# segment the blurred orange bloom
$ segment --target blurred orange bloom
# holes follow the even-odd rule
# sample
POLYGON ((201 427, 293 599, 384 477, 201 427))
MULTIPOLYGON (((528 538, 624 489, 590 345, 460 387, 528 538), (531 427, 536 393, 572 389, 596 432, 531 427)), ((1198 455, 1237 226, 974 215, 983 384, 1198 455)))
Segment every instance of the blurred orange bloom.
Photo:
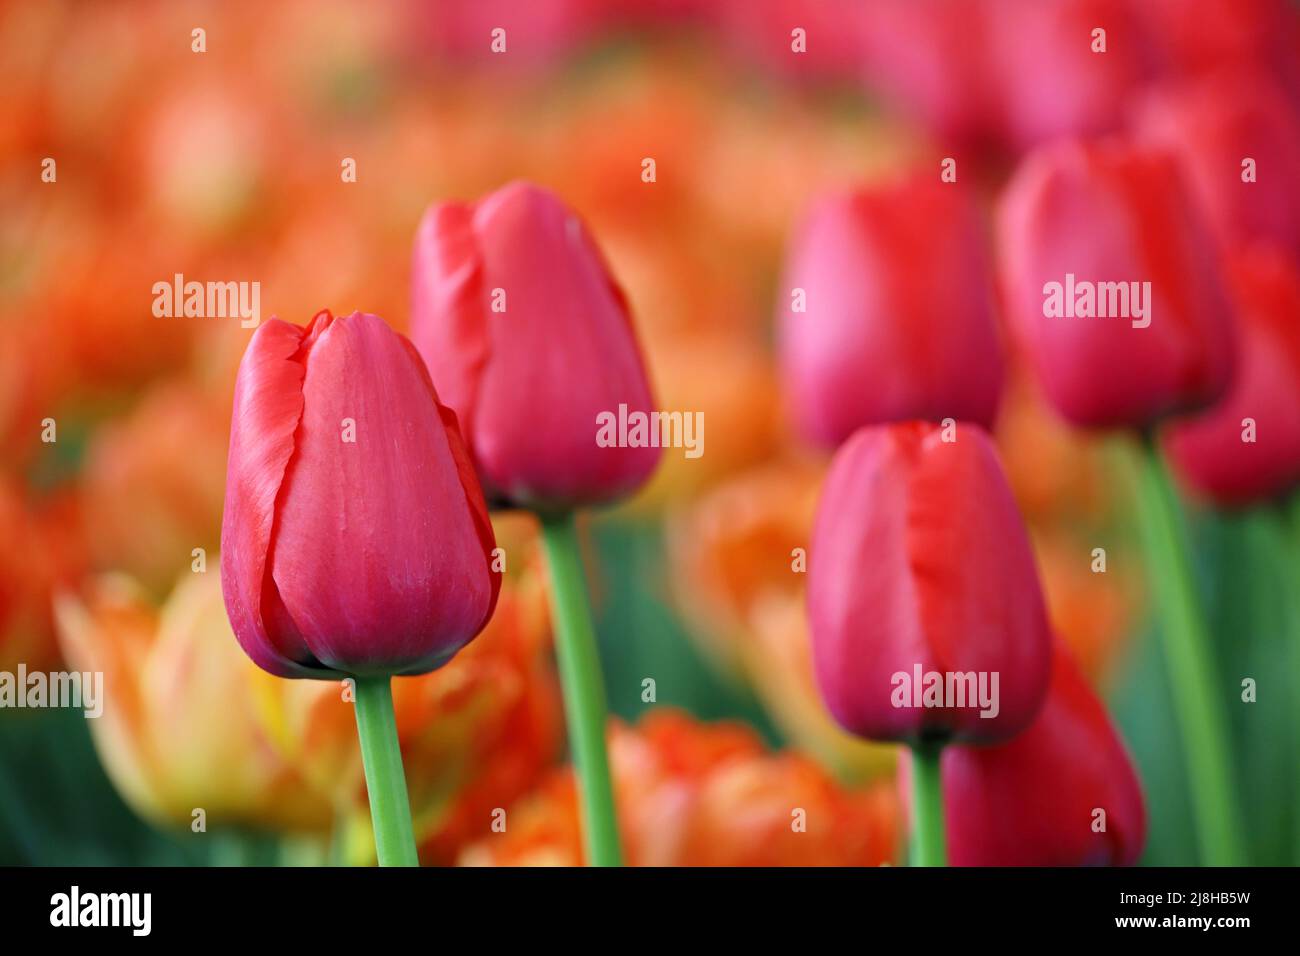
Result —
MULTIPOLYGON (((766 752, 755 732, 740 724, 704 724, 674 710, 655 710, 633 728, 612 722, 610 732, 611 762, 625 855, 629 864, 649 866, 877 866, 895 860, 900 830, 900 817, 893 786, 881 783, 861 792, 844 789, 810 761, 795 754, 766 752)), ((583 855, 573 774, 567 768, 554 774, 537 792, 506 812, 504 831, 491 834, 464 850, 459 860, 464 865, 581 865, 583 855)))
POLYGON ((7 543, 0 551, 0 669, 10 670, 21 661, 34 671, 52 666, 60 659, 55 639, 52 596, 57 588, 69 586, 84 572, 85 560, 81 529, 82 509, 77 498, 67 491, 56 491, 36 502, 26 497, 16 483, 0 474, 0 539, 7 543))
POLYGON ((771 462, 731 480, 671 517, 668 548, 677 601, 699 642, 723 670, 751 684, 775 721, 793 742, 846 780, 862 779, 888 771, 894 763, 894 747, 868 742, 842 731, 828 713, 816 689, 804 605, 808 544, 824 467, 820 464, 790 460, 771 462))
MULTIPOLYGON (((423 676, 396 678, 393 683, 394 706, 416 833, 425 863, 449 863, 462 843, 490 831, 492 809, 509 803, 533 787, 558 754, 562 730, 558 686, 550 654, 549 620, 535 522, 523 513, 492 516, 498 544, 506 553, 506 568, 497 608, 486 629, 445 667, 423 676)), ((369 814, 351 699, 340 684, 317 681, 286 681, 256 670, 258 715, 282 757, 300 770, 321 791, 353 829, 368 826, 369 814)), ((364 855, 373 853, 373 841, 357 839, 364 855)))
POLYGON ((1053 626, 1074 651, 1082 668, 1094 681, 1100 678, 1129 634, 1142 600, 1142 572, 1124 510, 1133 497, 1126 485, 1130 479, 1103 442, 1066 424, 1051 410, 1021 370, 1012 377, 1004 397, 996 429, 999 452, 1014 493, 1029 526, 1053 626), (1094 570, 1096 548, 1105 549, 1106 571, 1094 570))
POLYGON ((159 824, 193 825, 195 809, 204 810, 206 826, 245 826, 327 831, 335 819, 330 804, 275 752, 256 717, 251 679, 257 669, 240 651, 229 628, 217 573, 196 574, 186 571, 167 602, 159 609, 133 581, 121 576, 104 576, 93 581, 84 599, 65 593, 56 602, 60 641, 70 668, 103 674, 104 714, 88 721, 101 761, 119 792, 139 814, 159 824))
POLYGON ((103 569, 127 569, 154 593, 162 593, 181 570, 191 566, 196 548, 205 549, 205 561, 216 572, 215 555, 219 544, 230 414, 228 395, 218 398, 187 382, 161 384, 152 388, 128 418, 102 426, 95 434, 86 453, 82 474, 88 543, 94 562, 103 569))

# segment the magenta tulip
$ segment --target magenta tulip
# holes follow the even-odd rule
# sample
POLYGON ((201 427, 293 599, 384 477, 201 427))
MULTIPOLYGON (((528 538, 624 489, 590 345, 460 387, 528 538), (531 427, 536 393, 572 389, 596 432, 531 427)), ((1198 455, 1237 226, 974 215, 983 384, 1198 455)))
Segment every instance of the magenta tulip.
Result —
POLYGON ((982 228, 973 203, 960 185, 940 182, 938 170, 894 183, 824 198, 813 207, 794 240, 778 309, 785 388, 802 431, 814 442, 833 448, 861 426, 910 419, 940 420, 950 417, 992 427, 1002 381, 1003 363, 992 311, 993 288, 982 228))
POLYGON ((553 194, 529 184, 513 183, 475 203, 442 203, 429 208, 420 225, 414 250, 413 337, 444 400, 456 411, 489 499, 551 513, 615 499, 632 492, 647 479, 658 461, 659 449, 642 443, 597 441, 601 416, 645 416, 653 410, 650 388, 625 301, 581 221, 553 194))
MULTIPOLYGON (((942 756, 943 797, 950 863, 959 866, 1044 866, 1131 865, 1139 858, 1145 842, 1146 814, 1140 782, 1130 757, 1101 704, 1065 648, 1057 646, 1050 691, 1033 725, 1009 742, 993 747, 949 747, 942 756)), ((904 790, 910 787, 909 767, 899 777, 904 790)))
POLYGON ((933 744, 954 740, 987 742, 1007 739, 1030 724, 1047 690, 1051 658, 1051 637, 1036 567, 1027 535, 989 437, 978 425, 958 425, 955 441, 945 441, 944 431, 927 423, 914 422, 861 429, 837 453, 821 496, 810 552, 808 604, 816 678, 830 712, 847 731, 871 739, 933 744))
POLYGON ((423 363, 411 344, 376 316, 360 313, 338 319, 322 311, 305 329, 276 319, 261 326, 250 340, 236 382, 222 538, 222 582, 229 616, 240 645, 259 666, 278 676, 331 678, 341 675, 417 674, 440 667, 483 628, 493 611, 501 579, 490 562, 495 538, 453 414, 439 402, 423 363))
POLYGON ((1300 194, 1293 181, 1300 166, 1300 120, 1287 96, 1270 77, 1251 71, 1228 71, 1162 90, 1147 99, 1138 113, 1137 134, 1146 141, 1173 150, 1181 160, 1196 195, 1225 248, 1233 249, 1254 241, 1266 241, 1287 249, 1300 263, 1300 194))
POLYGON ((1009 315, 1048 399, 1066 419, 1081 426, 1142 428, 1170 414, 1200 409, 1218 399, 1230 384, 1235 355, 1232 322, 1212 237, 1172 154, 1113 141, 1091 144, 1065 142, 1045 147, 1025 160, 1000 201, 999 246, 1005 297, 1009 315))
POLYGON ((1283 252, 1262 247, 1232 257, 1230 270, 1242 343, 1240 368, 1230 391, 1221 402, 1199 416, 1171 423, 1165 434, 1165 446, 1183 479, 1200 493, 1223 506, 1245 506, 1283 495, 1300 484, 1300 331, 1300 273, 1283 252))

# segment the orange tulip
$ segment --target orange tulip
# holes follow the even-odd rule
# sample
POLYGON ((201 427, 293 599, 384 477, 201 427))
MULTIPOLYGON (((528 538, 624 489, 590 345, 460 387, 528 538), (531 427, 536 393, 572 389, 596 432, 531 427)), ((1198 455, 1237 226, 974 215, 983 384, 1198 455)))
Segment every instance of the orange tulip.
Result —
POLYGON ((772 462, 734 478, 676 514, 670 524, 669 553, 677 600, 698 641, 724 671, 751 684, 777 724, 797 746, 846 779, 866 778, 888 770, 893 764, 894 748, 860 740, 837 727, 822 704, 814 680, 804 602, 806 558, 822 468, 809 462, 772 462))
POLYGON ((275 753, 255 714, 252 678, 258 673, 231 638, 217 573, 185 573, 163 607, 157 609, 134 581, 117 575, 98 578, 83 599, 64 592, 56 602, 60 644, 72 669, 103 673, 103 716, 88 721, 101 760, 117 789, 139 814, 159 824, 196 825, 196 811, 202 809, 206 826, 250 826, 325 831, 333 824, 332 807, 294 768, 275 753))
MULTIPOLYGON (((740 724, 702 724, 680 712, 662 709, 648 716, 633 728, 611 723, 610 748, 623 841, 628 862, 634 865, 673 866, 881 865, 895 859, 900 815, 892 788, 885 783, 864 791, 845 791, 813 763, 795 754, 766 752, 755 732, 740 724)), ((464 865, 578 865, 583 861, 573 773, 566 768, 549 778, 539 791, 506 812, 504 831, 490 834, 460 854, 464 865)))
MULTIPOLYGON (((489 831, 492 810, 508 804, 533 787, 558 754, 561 731, 559 694, 551 656, 545 587, 533 520, 524 514, 494 515, 498 543, 507 558, 497 609, 482 635, 458 654, 455 666, 393 682, 394 706, 416 837, 426 863, 450 863, 462 842, 489 831)), ((260 718, 277 752, 327 796, 341 818, 362 829, 370 822, 350 695, 342 682, 285 681, 260 673, 254 674, 260 718)), ((374 844, 358 838, 358 860, 368 859, 374 844)))

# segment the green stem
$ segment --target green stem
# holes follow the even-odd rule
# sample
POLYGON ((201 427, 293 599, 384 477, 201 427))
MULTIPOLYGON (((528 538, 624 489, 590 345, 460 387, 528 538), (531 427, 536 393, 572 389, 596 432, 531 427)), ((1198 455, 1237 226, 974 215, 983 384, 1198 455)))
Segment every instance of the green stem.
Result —
MULTIPOLYGON (((1294 492, 1283 520, 1279 522, 1289 558, 1284 565, 1282 591, 1288 600, 1288 615, 1286 624, 1289 630, 1293 668, 1292 700, 1296 710, 1293 722, 1293 732, 1296 743, 1300 746, 1300 596, 1300 546, 1300 492, 1294 492)), ((1293 801, 1293 824, 1294 830, 1293 861, 1300 865, 1300 749, 1295 756, 1295 797, 1293 801)))
POLYGON ((355 678, 355 709, 371 812, 379 866, 419 866, 393 706, 389 676, 355 678))
POLYGON ((571 749, 579 782, 587 859, 594 866, 619 866, 622 862, 615 807, 605 741, 606 711, 602 675, 572 514, 543 517, 542 534, 550 572, 552 615, 571 749))
POLYGON ((1243 865, 1244 857, 1239 815, 1232 783, 1222 693, 1216 692, 1210 644, 1189 557, 1190 552, 1177 495, 1165 463, 1155 442, 1147 440, 1141 452, 1140 517, 1148 567, 1161 617, 1160 628, 1169 680, 1190 780, 1191 800, 1201 856, 1204 864, 1219 866, 1243 865))
POLYGON ((941 778, 941 745, 920 744, 912 747, 912 814, 913 842, 912 865, 923 867, 941 867, 947 865, 945 830, 941 778))

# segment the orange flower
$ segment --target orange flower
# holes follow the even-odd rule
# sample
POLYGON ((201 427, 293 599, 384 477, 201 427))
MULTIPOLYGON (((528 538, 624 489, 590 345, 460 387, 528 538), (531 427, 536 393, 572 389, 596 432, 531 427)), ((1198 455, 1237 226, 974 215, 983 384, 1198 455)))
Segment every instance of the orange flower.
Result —
POLYGON ((82 477, 86 507, 87 538, 94 559, 100 567, 127 569, 156 594, 171 583, 178 572, 192 565, 194 548, 205 548, 205 559, 213 570, 219 541, 230 412, 228 397, 218 399, 187 383, 168 383, 154 387, 127 419, 101 427, 88 447, 82 477))
MULTIPOLYGON (((610 732, 612 768, 624 847, 629 864, 657 866, 875 866, 895 859, 899 829, 899 813, 892 785, 878 784, 866 791, 846 791, 810 761, 795 754, 766 752, 754 731, 740 724, 701 724, 685 714, 668 709, 656 711, 631 728, 612 722, 610 732)), ((579 865, 583 859, 573 775, 567 768, 554 774, 537 792, 506 813, 504 831, 488 835, 460 854, 464 865, 579 865)))
POLYGON ((808 545, 823 468, 810 462, 783 461, 766 464, 722 485, 672 518, 669 536, 669 550, 677 600, 701 645, 724 670, 751 684, 774 719, 794 743, 846 779, 861 779, 887 771, 893 764, 894 748, 861 740, 839 729, 824 707, 814 681, 804 603, 808 545))
POLYGON ((251 826, 324 831, 333 824, 332 807, 274 752, 255 715, 251 678, 259 671, 240 651, 230 632, 217 573, 193 574, 187 571, 163 607, 158 610, 134 582, 118 575, 96 579, 84 600, 65 593, 56 602, 60 644, 72 669, 103 673, 103 715, 88 722, 104 767, 120 793, 137 812, 158 824, 193 825, 195 810, 204 810, 206 826, 251 826))
POLYGON ((10 670, 21 661, 32 671, 54 666, 58 659, 51 600, 55 590, 74 581, 84 570, 84 549, 81 537, 81 504, 75 496, 63 490, 38 501, 32 501, 12 482, 0 475, 0 539, 9 544, 0 549, 0 669, 10 670))
MULTIPOLYGON (((394 704, 416 835, 425 863, 449 863, 463 842, 489 829, 493 808, 504 806, 532 788, 557 755, 562 731, 558 690, 550 653, 549 621, 534 519, 520 513, 493 516, 498 546, 504 549, 506 566, 497 608, 486 629, 457 655, 455 664, 421 676, 393 681, 394 704)), ((259 671, 253 675, 258 697, 258 714, 281 756, 301 771, 354 827, 363 829, 370 822, 353 711, 346 688, 333 682, 280 680, 259 671)), ((356 839, 361 853, 373 854, 373 841, 356 839)))

